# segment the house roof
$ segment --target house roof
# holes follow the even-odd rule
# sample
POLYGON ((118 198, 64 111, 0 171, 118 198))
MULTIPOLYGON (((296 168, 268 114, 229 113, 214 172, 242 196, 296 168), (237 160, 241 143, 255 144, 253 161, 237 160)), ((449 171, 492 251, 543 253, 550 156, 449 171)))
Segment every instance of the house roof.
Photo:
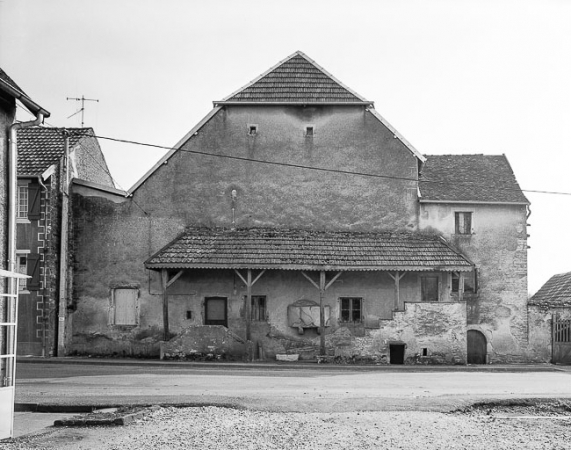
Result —
POLYGON ((172 268, 209 268, 222 269, 243 268, 297 270, 341 270, 352 271, 385 270, 427 271, 437 270, 452 271, 471 271, 473 266, 467 258, 452 249, 440 237, 410 234, 309 231, 304 230, 248 229, 229 230, 223 229, 192 228, 187 231, 147 260, 144 265, 149 269, 172 268))
POLYGON ((472 155, 426 155, 427 159, 423 167, 419 182, 421 197, 420 202, 456 202, 529 204, 518 183, 505 155, 491 155, 476 154, 472 155))
MULTIPOLYGON (((17 133, 18 165, 17 170, 18 176, 31 175, 40 175, 52 165, 64 156, 64 128, 55 128, 32 127, 19 129, 17 133)), ((70 132, 69 143, 71 149, 74 146, 83 138, 87 136, 93 136, 94 132, 92 128, 65 128, 70 132)))
POLYGON ((549 307, 571 307, 571 272, 558 274, 551 277, 530 300, 528 304, 533 305, 549 307))
POLYGON ((234 103, 293 104, 328 103, 373 104, 343 84, 315 62, 301 52, 297 51, 237 91, 215 104, 234 103))
POLYGON ((0 90, 4 91, 21 102, 34 114, 40 112, 46 117, 50 117, 50 113, 32 100, 14 81, 5 71, 0 68, 0 90))

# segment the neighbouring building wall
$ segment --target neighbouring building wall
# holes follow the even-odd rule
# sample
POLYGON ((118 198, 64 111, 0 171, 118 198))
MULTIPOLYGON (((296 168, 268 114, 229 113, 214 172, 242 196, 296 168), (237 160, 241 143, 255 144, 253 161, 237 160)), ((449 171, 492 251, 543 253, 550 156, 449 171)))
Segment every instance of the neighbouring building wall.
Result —
POLYGON ((528 305, 529 334, 529 338, 528 357, 530 361, 539 362, 552 362, 553 343, 552 338, 553 317, 557 317, 560 319, 571 319, 571 308, 567 307, 547 307, 535 305, 528 305))
POLYGON ((485 335, 488 346, 488 362, 492 363, 524 361, 528 344, 527 299, 527 248, 526 207, 521 205, 431 204, 425 203, 420 206, 420 230, 435 231, 444 236, 452 246, 464 254, 474 262, 478 270, 478 293, 474 295, 466 295, 468 330, 477 330, 485 335), (468 235, 455 234, 455 212, 472 212, 472 234, 468 235))
POLYGON ((72 163, 77 171, 77 178, 106 186, 114 187, 114 183, 111 176, 104 156, 97 140, 95 137, 83 137, 72 150, 72 156, 71 154, 72 163))

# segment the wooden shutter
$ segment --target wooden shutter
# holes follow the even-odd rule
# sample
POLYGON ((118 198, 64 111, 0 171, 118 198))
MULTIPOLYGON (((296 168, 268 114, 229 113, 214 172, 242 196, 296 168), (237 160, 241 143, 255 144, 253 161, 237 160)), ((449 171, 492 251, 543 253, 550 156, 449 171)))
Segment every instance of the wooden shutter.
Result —
POLYGON ((128 288, 119 288, 114 290, 115 310, 115 325, 137 325, 137 307, 138 289, 128 288))
POLYGON ((40 211, 41 199, 41 195, 40 186, 33 184, 28 185, 28 220, 39 220, 41 216, 40 211))
POLYGON ((35 291, 39 290, 41 286, 40 281, 40 254, 27 254, 27 274, 32 277, 27 282, 27 289, 31 291, 35 291))

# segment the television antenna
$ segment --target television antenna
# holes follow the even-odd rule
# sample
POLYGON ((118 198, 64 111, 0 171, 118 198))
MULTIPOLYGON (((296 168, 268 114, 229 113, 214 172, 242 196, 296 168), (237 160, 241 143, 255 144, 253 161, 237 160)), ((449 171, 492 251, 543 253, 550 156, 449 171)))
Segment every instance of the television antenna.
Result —
POLYGON ((86 101, 90 101, 99 102, 99 100, 97 99, 93 99, 85 98, 82 94, 81 98, 73 97, 67 97, 67 100, 70 100, 81 101, 81 108, 77 111, 68 117, 68 119, 80 113, 81 113, 81 126, 83 129, 84 125, 84 119, 85 103, 86 101))

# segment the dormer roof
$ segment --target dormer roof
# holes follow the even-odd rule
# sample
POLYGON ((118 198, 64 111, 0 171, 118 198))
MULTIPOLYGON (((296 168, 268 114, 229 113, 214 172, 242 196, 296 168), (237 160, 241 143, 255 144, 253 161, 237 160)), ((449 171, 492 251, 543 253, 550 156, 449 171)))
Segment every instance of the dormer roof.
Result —
POLYGON ((302 52, 297 51, 274 66, 249 83, 220 101, 215 101, 214 105, 229 104, 361 104, 372 105, 373 102, 369 101, 346 86, 302 52))

